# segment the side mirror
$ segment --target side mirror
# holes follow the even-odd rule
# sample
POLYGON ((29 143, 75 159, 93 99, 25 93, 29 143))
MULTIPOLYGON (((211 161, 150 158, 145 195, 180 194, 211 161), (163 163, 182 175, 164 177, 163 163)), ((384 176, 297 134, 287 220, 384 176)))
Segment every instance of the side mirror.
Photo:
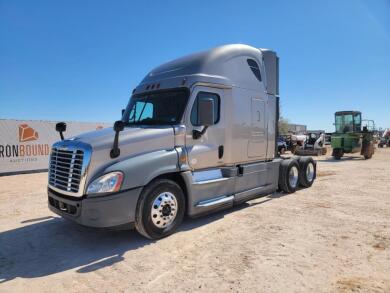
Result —
POLYGON ((65 132, 66 130, 67 125, 66 124, 65 122, 60 122, 56 124, 56 131, 59 132, 65 132))
POLYGON ((115 132, 119 132, 124 130, 124 126, 125 126, 124 122, 120 120, 119 120, 115 122, 113 128, 115 132))
POLYGON ((114 123, 113 130, 115 131, 115 135, 113 145, 113 147, 110 152, 110 156, 111 158, 115 158, 119 156, 120 155, 119 142, 119 132, 123 131, 124 129, 125 124, 123 121, 119 120, 114 123))
POLYGON ((205 98, 207 99, 199 99, 198 104, 198 124, 202 126, 209 126, 214 124, 214 100, 209 98, 205 98))
POLYGON ((55 127, 56 131, 60 133, 61 140, 64 140, 63 132, 67 131, 66 130, 66 128, 67 126, 65 122, 60 122, 58 123, 57 123, 55 127))

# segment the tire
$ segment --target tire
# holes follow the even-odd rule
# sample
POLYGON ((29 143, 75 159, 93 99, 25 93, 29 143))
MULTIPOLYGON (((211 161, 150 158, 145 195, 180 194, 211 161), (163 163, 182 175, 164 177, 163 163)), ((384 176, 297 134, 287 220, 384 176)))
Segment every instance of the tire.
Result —
POLYGON ((316 162, 310 157, 301 157, 299 161, 299 184, 304 187, 308 188, 308 187, 312 186, 313 183, 316 177, 316 162))
POLYGON ((340 160, 344 153, 342 149, 333 149, 332 155, 336 160, 340 160))
POLYGON ((178 184, 171 180, 165 179, 158 179, 148 184, 144 189, 141 194, 137 204, 135 223, 136 230, 142 235, 150 239, 161 239, 174 233, 183 220, 185 211, 185 199, 183 191, 178 184))
POLYGON ((367 159, 371 159, 374 152, 374 147, 372 142, 369 142, 369 144, 367 144, 364 150, 364 158, 367 159))
POLYGON ((279 170, 279 189, 286 193, 294 193, 296 190, 299 184, 299 165, 297 161, 297 160, 292 159, 282 160, 279 170))

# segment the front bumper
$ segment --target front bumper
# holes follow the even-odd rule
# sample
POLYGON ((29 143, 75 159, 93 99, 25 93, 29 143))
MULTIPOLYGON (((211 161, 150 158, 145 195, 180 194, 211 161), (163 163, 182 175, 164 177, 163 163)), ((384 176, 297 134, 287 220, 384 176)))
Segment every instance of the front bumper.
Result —
POLYGON ((74 199, 69 199, 69 197, 64 197, 48 188, 48 206, 51 211, 63 217, 71 220, 85 226, 104 228, 111 228, 120 226, 131 225, 134 223, 137 203, 142 188, 141 187, 106 196, 90 198, 74 199))

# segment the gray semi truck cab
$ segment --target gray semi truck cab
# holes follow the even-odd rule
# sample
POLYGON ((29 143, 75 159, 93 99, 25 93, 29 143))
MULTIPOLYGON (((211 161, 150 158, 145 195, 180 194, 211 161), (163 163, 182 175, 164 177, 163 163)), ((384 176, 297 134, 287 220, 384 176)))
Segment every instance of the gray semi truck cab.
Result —
MULTIPOLYGON (((152 70, 134 90, 121 119, 111 128, 90 132, 56 142, 52 147, 49 168, 48 191, 48 205, 53 212, 83 225, 97 227, 135 227, 139 233, 149 238, 156 239, 169 235, 175 231, 185 216, 195 217, 226 208, 280 190, 290 193, 295 191, 299 186, 311 187, 316 175, 316 163, 309 157, 280 158, 277 154, 277 132, 279 104, 278 57, 274 51, 242 45, 226 45, 166 63, 152 70)), ((61 124, 56 127, 62 136, 65 126, 61 124)))

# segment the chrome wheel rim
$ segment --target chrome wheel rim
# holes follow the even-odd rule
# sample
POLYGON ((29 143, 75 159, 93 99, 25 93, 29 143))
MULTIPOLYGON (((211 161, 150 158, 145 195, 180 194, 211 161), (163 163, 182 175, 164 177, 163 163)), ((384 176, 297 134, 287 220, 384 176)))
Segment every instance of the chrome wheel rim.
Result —
POLYGON ((292 166, 289 172, 289 182, 291 187, 295 188, 297 186, 298 180, 298 168, 296 166, 292 166))
POLYGON ((314 177, 314 167, 313 163, 309 163, 307 166, 306 171, 306 177, 308 182, 312 182, 314 177))
POLYGON ((174 194, 170 192, 163 192, 156 197, 153 202, 151 210, 151 218, 154 225, 159 228, 165 228, 171 224, 176 218, 178 205, 177 204, 177 200, 174 194))

